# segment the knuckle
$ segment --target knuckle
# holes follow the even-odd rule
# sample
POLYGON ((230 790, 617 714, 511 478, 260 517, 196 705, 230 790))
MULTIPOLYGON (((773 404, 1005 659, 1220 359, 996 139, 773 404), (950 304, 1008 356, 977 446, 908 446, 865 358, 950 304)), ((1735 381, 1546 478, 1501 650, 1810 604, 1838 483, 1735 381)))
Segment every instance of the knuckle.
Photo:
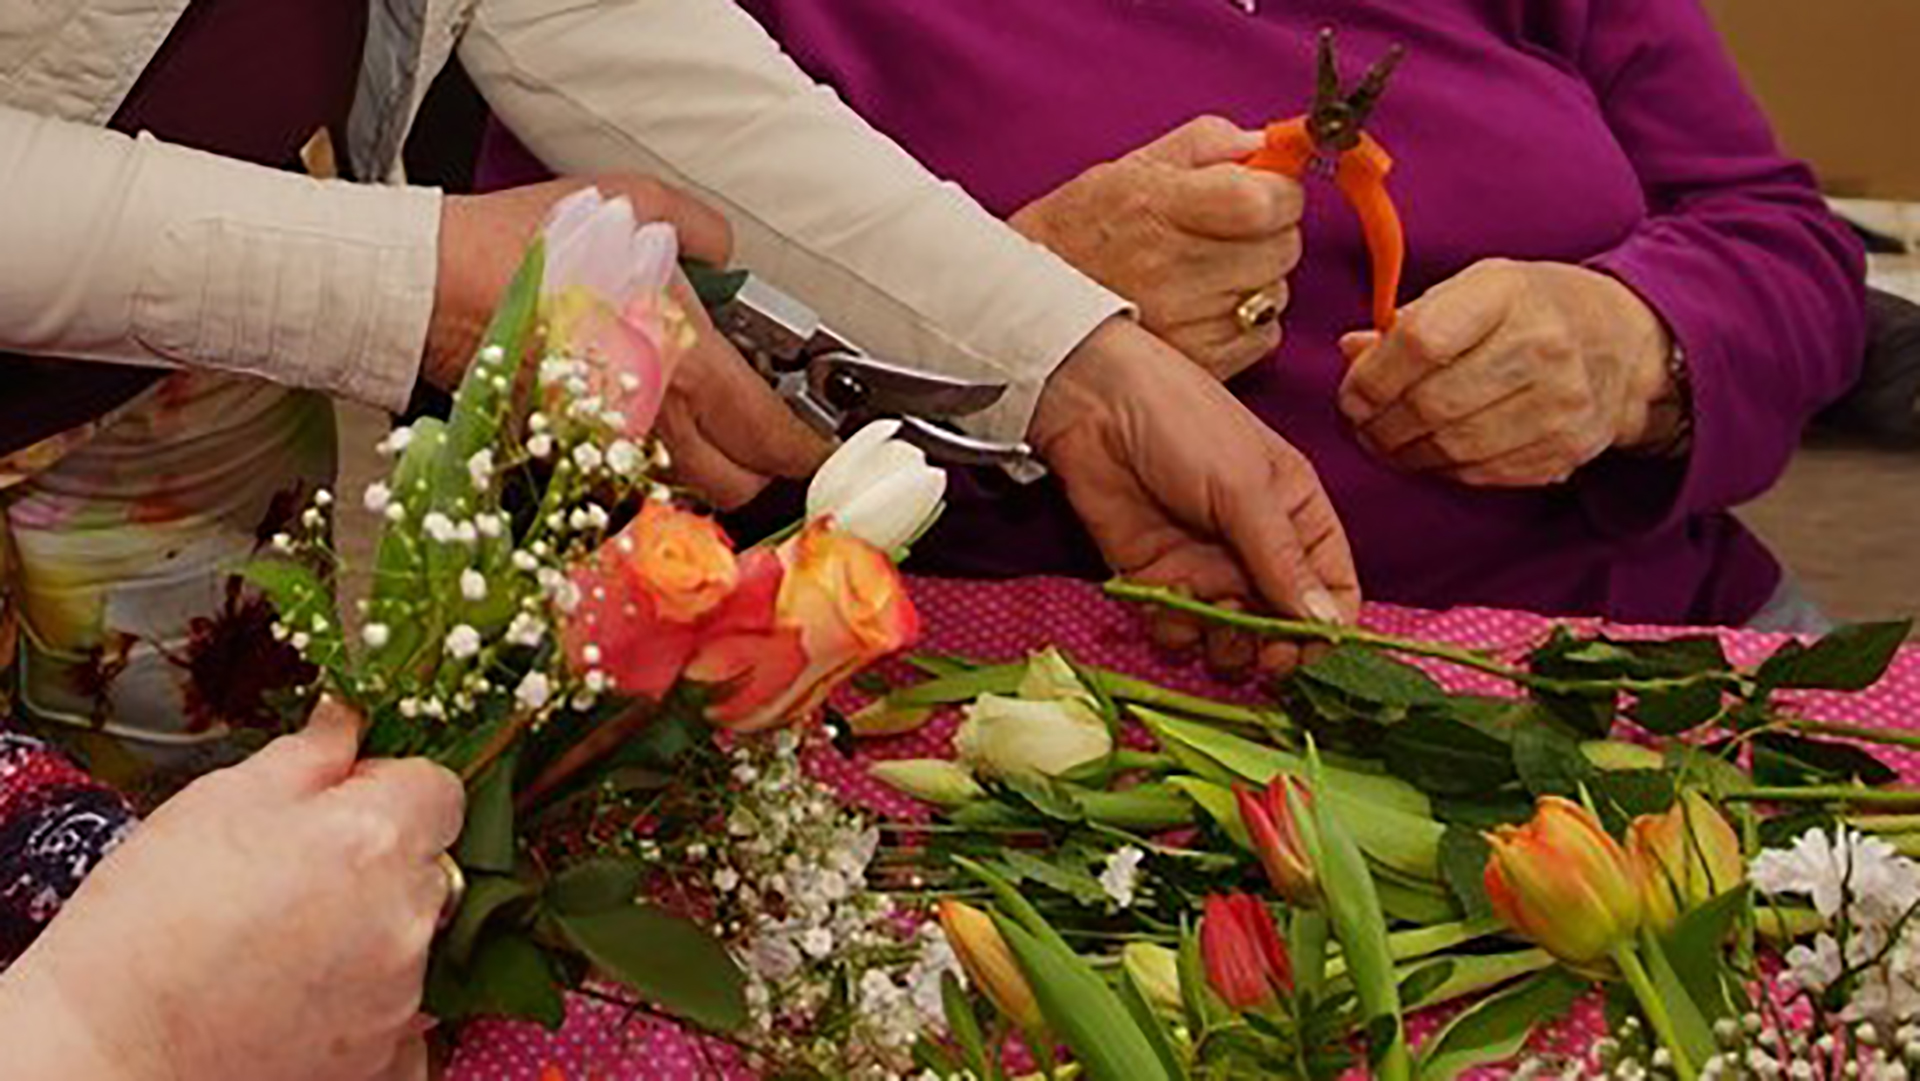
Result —
POLYGON ((1197 137, 1212 140, 1224 140, 1235 136, 1239 130, 1238 126, 1229 120, 1216 114, 1203 114, 1189 121, 1176 130, 1197 137))

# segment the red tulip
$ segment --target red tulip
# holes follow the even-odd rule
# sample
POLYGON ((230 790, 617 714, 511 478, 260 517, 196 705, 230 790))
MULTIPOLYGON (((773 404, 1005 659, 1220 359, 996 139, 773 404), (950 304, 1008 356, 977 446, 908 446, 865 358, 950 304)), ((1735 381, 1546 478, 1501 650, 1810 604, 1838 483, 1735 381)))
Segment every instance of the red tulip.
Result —
POLYGON ((1269 1007, 1292 988, 1291 964, 1271 914, 1259 900, 1247 894, 1211 895, 1206 900, 1200 931, 1201 955, 1210 985, 1232 1009, 1239 1011, 1269 1007))
POLYGON ((1234 790, 1240 814, 1257 855, 1275 891, 1292 905, 1316 905, 1320 899, 1320 887, 1314 866, 1310 859, 1288 796, 1290 790, 1303 807, 1310 807, 1311 793, 1297 778, 1282 774, 1258 792, 1236 785, 1234 790))

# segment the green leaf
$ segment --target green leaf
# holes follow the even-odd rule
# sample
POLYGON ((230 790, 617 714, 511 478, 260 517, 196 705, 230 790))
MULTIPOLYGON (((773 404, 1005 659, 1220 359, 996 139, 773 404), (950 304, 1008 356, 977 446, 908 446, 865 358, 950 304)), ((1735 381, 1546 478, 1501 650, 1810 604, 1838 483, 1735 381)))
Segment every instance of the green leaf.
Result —
POLYGON ((1121 1002, 1141 1032, 1147 1039, 1167 1076, 1172 1079, 1186 1078, 1187 1072, 1164 1020, 1154 1009, 1130 973, 1123 970, 1117 989, 1121 1002))
POLYGON ((1428 927, 1461 919, 1464 912, 1444 883, 1412 878, 1378 865, 1370 865, 1382 909, 1391 919, 1428 927))
POLYGON ((910 655, 904 658, 906 663, 929 676, 937 678, 958 674, 983 667, 981 663, 967 658, 943 654, 920 653, 910 655))
POLYGON ((1392 773, 1431 795, 1468 795, 1494 790, 1515 779, 1512 750, 1507 743, 1462 722, 1437 714, 1421 713, 1387 729, 1379 750, 1392 773))
POLYGON ((1183 792, 1214 820, 1234 843, 1244 850, 1252 851, 1252 842, 1238 812, 1236 801, 1230 788, 1196 777, 1177 776, 1168 778, 1166 783, 1183 792))
POLYGON ((1449 827, 1443 836, 1440 848, 1440 864, 1446 884, 1469 918, 1478 919, 1494 915, 1485 890, 1485 870, 1492 849, 1479 830, 1455 825, 1449 827))
POLYGON ((701 260, 684 257, 680 262, 680 268, 704 308, 712 310, 730 303, 751 278, 750 272, 743 270, 727 270, 701 260))
POLYGON ((1663 813, 1671 807, 1677 795, 1673 776, 1664 769, 1652 770, 1597 771, 1588 789, 1597 806, 1604 824, 1611 833, 1623 834, 1629 822, 1639 816, 1663 813))
POLYGON ((517 855, 513 782, 517 760, 517 752, 509 752, 488 768, 475 783, 468 800, 464 825, 456 847, 457 860, 463 868, 508 875, 515 871, 517 855))
POLYGON ((1446 692, 1420 669, 1392 658, 1371 647, 1356 645, 1343 645, 1299 670, 1294 678, 1313 680, 1332 687, 1352 697, 1386 706, 1406 707, 1439 705, 1446 701, 1446 692))
POLYGON ((942 1001, 949 1030, 967 1065, 974 1075, 983 1079, 998 1077, 997 1057, 989 1054, 972 1004, 953 971, 942 972, 941 983, 942 1001))
POLYGON ((1689 1060, 1696 1064, 1703 1063, 1715 1053, 1716 1046, 1710 1025, 1672 966, 1663 946, 1651 930, 1643 927, 1640 936, 1639 956, 1673 1026, 1675 1037, 1689 1060))
POLYGON ((1755 782, 1764 786, 1791 786, 1860 783, 1870 786, 1891 784, 1899 780, 1899 773, 1862 748, 1851 744, 1814 739, 1790 733, 1768 732, 1752 737, 1752 769, 1755 782))
POLYGON ((478 944, 468 976, 472 996, 470 1012, 492 1014, 536 1021, 552 1032, 558 1030, 565 1020, 564 996, 547 956, 531 939, 519 934, 488 935, 478 944))
POLYGON ((1661 945, 1674 972, 1701 1013, 1709 1022, 1736 1015, 1739 1006, 1728 993, 1729 985, 1740 978, 1728 966, 1725 945, 1750 901, 1750 888, 1743 883, 1683 915, 1671 931, 1661 937, 1661 945))
POLYGON ((1068 853, 1052 852, 1053 859, 1043 859, 1027 851, 1010 848, 1001 854, 998 864, 1010 882, 1031 881, 1068 896, 1084 906, 1105 907, 1108 898, 1098 879, 1068 853))
POLYGON ((1849 625, 1834 630, 1809 647, 1792 640, 1784 645, 1758 669, 1757 678, 1769 687, 1850 691, 1864 690, 1878 682, 1912 631, 1912 620, 1849 625))
POLYGON ((1182 934, 1178 958, 1180 986, 1187 1026, 1192 1033, 1208 1031, 1230 1021, 1234 1014, 1212 988, 1208 980, 1196 932, 1187 931, 1182 934))
POLYGON ((1717 635, 1706 634, 1686 636, 1662 640, 1628 641, 1613 639, 1608 640, 1633 658, 1630 674, 1640 678, 1678 678, 1713 672, 1731 672, 1733 668, 1717 635))
POLYGON ((385 645, 367 650, 368 665, 390 676, 411 664, 428 646, 436 646, 446 627, 427 583, 427 543, 419 525, 432 501, 432 478, 434 466, 445 438, 445 424, 434 417, 419 418, 411 426, 412 437, 390 479, 393 497, 404 505, 408 514, 400 522, 384 522, 378 543, 367 620, 386 624, 391 632, 385 645))
POLYGON ((1557 725, 1538 719, 1516 728, 1513 745, 1514 764, 1522 782, 1535 796, 1554 795, 1577 799, 1582 787, 1592 782, 1597 772, 1585 756, 1578 741, 1557 725))
POLYGON ((579 862, 563 869, 549 882, 546 893, 547 904, 556 912, 568 915, 584 915, 630 905, 635 902, 646 865, 637 860, 602 857, 579 862))
POLYGON ((1440 959, 1417 968, 1398 983, 1399 1000, 1408 1008, 1415 1008, 1436 992, 1452 978, 1455 968, 1454 961, 1447 959, 1440 959))
POLYGON ((1071 790, 1071 794, 1087 820, 1122 829, 1141 831, 1159 831, 1192 824, 1196 820, 1193 801, 1177 787, 1167 783, 1153 782, 1115 791, 1099 790, 1071 790))
POLYGON ((1113 989, 1083 960, 1061 944, 1041 938, 1010 917, 994 911, 994 922, 1026 976, 1050 1028, 1062 1038, 1092 1081, 1173 1081, 1150 1042, 1113 989))
POLYGON ((1064 783, 1042 774, 1024 773, 1007 775, 999 780, 998 785, 1040 814, 1059 822, 1075 824, 1085 821, 1086 816, 1074 794, 1064 783))
POLYGON ((664 1011, 710 1029, 734 1032, 748 1021, 743 976, 724 947, 694 923, 651 906, 638 904, 602 912, 574 915, 555 913, 553 921, 567 939, 598 968, 664 1011))
POLYGON ((1015 695, 1026 670, 1025 661, 965 670, 895 690, 887 696, 888 709, 901 709, 970 702, 984 694, 1015 695))
POLYGON ((1721 714, 1724 696, 1720 685, 1700 683, 1665 691, 1639 694, 1629 713, 1630 718, 1650 733, 1669 736, 1681 734, 1714 720, 1721 714))
POLYGON ((1428 1039, 1422 1049, 1419 1066, 1420 1081, 1448 1081, 1475 1067, 1507 1059, 1519 1054, 1537 1023, 1563 1016, 1588 989, 1588 982, 1564 970, 1556 968, 1487 998, 1466 1009, 1428 1039))
POLYGON ((469 963, 474 945, 483 930, 494 917, 518 902, 531 898, 536 893, 532 885, 518 879, 494 874, 474 874, 455 916, 445 933, 442 948, 452 961, 463 967, 469 963))

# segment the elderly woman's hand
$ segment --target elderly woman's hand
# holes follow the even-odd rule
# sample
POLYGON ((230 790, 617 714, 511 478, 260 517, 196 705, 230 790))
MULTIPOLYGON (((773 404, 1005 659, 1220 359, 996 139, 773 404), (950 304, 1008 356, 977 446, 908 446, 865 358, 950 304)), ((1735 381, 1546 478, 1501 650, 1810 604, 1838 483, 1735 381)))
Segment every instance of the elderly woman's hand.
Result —
POLYGON ((1339 405, 1370 449, 1407 469, 1440 472, 1469 485, 1534 488, 1559 482, 1609 448, 1636 449, 1656 446, 1673 439, 1680 411, 1661 407, 1676 395, 1667 363, 1671 345, 1664 323, 1631 289, 1607 275, 1570 265, 1492 260, 1476 264, 1405 308, 1385 339, 1372 331, 1348 335, 1340 344, 1353 363, 1340 392, 1339 405))
POLYGON ((435 858, 455 840, 462 822, 463 789, 453 774, 421 760, 356 761, 359 721, 342 707, 324 703, 305 732, 278 740, 244 764, 205 777, 167 803, 99 867, 29 952, 0 981, 0 1036, 11 1080, 93 1077, 130 1081, 188 1078, 246 1078, 250 1081, 364 1081, 426 1076, 419 1012, 427 954, 450 883, 435 858))
POLYGON ((1216 117, 1201 117, 1117 161, 1097 165, 1012 215, 1011 225, 1140 308, 1143 325, 1223 380, 1271 354, 1281 338, 1279 315, 1288 299, 1285 278, 1300 260, 1303 193, 1297 182, 1234 164, 1262 146, 1262 136, 1216 117), (1241 307, 1262 292, 1271 302, 1262 321, 1243 326, 1241 307))

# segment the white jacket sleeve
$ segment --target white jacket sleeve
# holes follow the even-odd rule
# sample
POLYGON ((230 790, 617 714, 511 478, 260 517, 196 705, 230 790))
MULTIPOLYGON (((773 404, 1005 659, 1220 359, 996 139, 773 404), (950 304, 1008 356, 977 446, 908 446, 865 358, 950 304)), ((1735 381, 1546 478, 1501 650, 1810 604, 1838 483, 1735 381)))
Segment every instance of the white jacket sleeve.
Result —
POLYGON ((0 349, 33 354, 154 366, 212 368, 323 391, 394 409, 403 408, 415 381, 432 306, 437 265, 439 194, 431 190, 366 187, 313 179, 0 106, 0 250, 7 253, 0 275, 0 349))
POLYGON ((838 330, 874 353, 951 375, 1006 381, 1011 389, 999 405, 967 426, 990 438, 1022 438, 1044 379, 1097 324, 1128 309, 1124 302, 997 221, 955 186, 940 181, 801 71, 733 0, 633 0, 563 3, 552 0, 481 0, 459 48, 462 61, 493 108, 534 153, 558 172, 632 171, 651 173, 703 197, 725 211, 735 230, 737 261, 812 306, 838 330))

